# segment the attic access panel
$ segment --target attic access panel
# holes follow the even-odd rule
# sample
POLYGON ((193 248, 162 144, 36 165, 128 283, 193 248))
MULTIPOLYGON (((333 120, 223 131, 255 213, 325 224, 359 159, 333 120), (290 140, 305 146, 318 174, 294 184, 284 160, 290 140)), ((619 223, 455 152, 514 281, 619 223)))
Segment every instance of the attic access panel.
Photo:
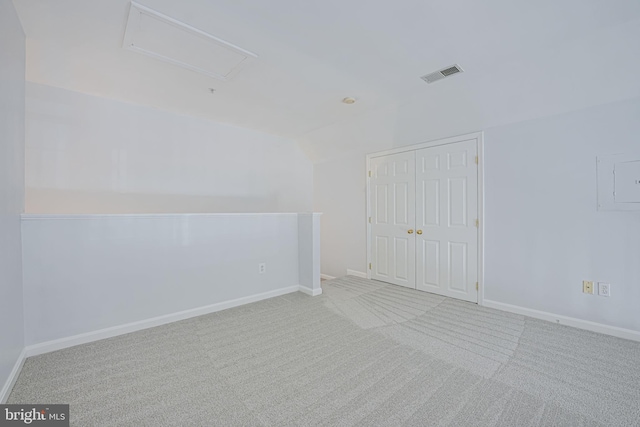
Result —
POLYGON ((156 59, 166 62, 222 80, 227 80, 231 78, 249 61, 258 56, 253 53, 191 26, 136 3, 132 1, 124 37, 123 48, 147 55, 156 59))

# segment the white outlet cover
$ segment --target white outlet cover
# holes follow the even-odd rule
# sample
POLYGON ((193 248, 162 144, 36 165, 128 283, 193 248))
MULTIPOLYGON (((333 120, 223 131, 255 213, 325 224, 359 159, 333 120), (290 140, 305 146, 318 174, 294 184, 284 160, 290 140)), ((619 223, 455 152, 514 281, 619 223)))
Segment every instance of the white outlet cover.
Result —
POLYGON ((610 284, 608 283, 599 282, 598 285, 598 295, 608 297, 610 296, 611 289, 610 288, 610 284))
POLYGON ((266 263, 259 263, 259 268, 258 270, 260 274, 261 272, 261 274, 266 272, 266 263))

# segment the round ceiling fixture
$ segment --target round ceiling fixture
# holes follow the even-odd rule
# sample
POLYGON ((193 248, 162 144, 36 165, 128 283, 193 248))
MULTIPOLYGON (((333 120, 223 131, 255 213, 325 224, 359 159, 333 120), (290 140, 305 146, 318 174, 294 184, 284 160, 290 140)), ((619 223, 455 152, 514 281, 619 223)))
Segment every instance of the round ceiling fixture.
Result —
POLYGON ((342 101, 343 103, 348 104, 354 104, 356 101, 356 99, 351 97, 345 97, 342 101))

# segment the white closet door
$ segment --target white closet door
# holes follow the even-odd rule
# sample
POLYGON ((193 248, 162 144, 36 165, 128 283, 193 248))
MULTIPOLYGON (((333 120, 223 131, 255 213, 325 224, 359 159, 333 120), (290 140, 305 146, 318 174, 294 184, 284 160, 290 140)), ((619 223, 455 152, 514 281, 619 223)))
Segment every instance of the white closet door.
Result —
POLYGON ((476 139, 456 143, 432 147, 416 151, 416 232, 421 234, 416 234, 416 285, 417 289, 474 302, 478 302, 478 293, 476 287, 478 267, 478 230, 476 223, 478 209, 477 180, 477 165, 475 161, 477 150, 476 139))
POLYGON ((415 152, 407 152, 371 159, 372 177, 370 183, 370 189, 372 197, 371 212, 372 257, 371 278, 415 289, 415 234, 414 230, 415 218, 415 152))

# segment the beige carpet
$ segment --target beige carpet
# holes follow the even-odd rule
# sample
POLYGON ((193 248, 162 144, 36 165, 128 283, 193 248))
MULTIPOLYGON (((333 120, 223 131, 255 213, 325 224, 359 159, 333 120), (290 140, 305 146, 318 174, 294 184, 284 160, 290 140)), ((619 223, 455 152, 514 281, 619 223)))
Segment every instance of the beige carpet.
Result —
POLYGON ((314 298, 297 293, 28 359, 9 399, 9 403, 70 403, 73 426, 583 426, 640 426, 640 344, 490 309, 426 293, 349 276, 322 282, 324 294, 314 298))

